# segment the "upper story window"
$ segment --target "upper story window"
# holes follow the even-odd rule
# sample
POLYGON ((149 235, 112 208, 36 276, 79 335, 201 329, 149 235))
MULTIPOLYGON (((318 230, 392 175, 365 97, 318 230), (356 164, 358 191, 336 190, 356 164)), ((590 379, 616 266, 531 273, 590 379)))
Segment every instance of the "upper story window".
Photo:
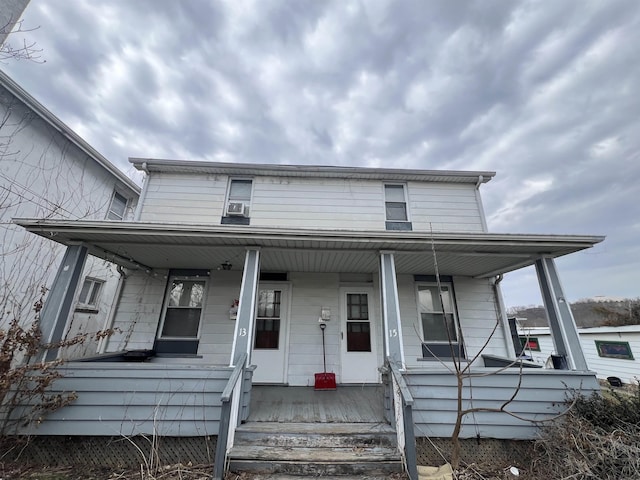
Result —
POLYGON ((127 206, 128 202, 127 198, 117 192, 114 192, 109 209, 107 216, 107 219, 112 220, 124 220, 127 206))
POLYGON ((386 226, 386 230, 412 230, 412 225, 409 219, 407 204, 406 187, 404 184, 385 184, 384 188, 385 194, 385 204, 386 226))
POLYGON ((227 198, 225 203, 224 212, 221 223, 224 224, 249 225, 250 210, 252 190, 252 180, 248 179, 231 179, 229 186, 227 198))
POLYGON ((104 282, 103 280, 86 277, 84 281, 82 288, 79 295, 76 310, 98 310, 98 301, 104 282))

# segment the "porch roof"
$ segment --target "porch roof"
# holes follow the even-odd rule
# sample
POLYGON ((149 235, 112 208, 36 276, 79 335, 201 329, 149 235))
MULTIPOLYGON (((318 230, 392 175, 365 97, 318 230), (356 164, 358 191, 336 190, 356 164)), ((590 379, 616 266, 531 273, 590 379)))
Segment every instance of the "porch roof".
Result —
POLYGON ((531 265, 538 259, 544 257, 558 257, 589 248, 605 239, 601 236, 505 234, 478 233, 354 231, 240 227, 225 225, 206 225, 133 222, 14 219, 15 223, 31 232, 65 245, 85 244, 91 254, 128 268, 151 269, 182 268, 215 268, 228 260, 236 271, 243 268, 245 248, 250 247, 261 247, 261 269, 267 271, 290 271, 358 273, 378 271, 379 251, 395 251, 396 271, 400 274, 435 274, 435 258, 440 274, 479 277, 489 277, 531 265))

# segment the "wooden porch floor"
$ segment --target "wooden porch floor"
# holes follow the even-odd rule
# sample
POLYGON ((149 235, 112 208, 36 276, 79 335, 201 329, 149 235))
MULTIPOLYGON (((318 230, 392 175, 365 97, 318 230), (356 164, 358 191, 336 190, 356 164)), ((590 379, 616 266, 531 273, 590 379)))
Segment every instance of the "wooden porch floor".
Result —
POLYGON ((248 421, 261 422, 302 423, 384 423, 384 391, 382 385, 360 386, 338 386, 337 390, 331 391, 317 391, 311 387, 265 386, 253 385, 251 395, 251 406, 248 421))

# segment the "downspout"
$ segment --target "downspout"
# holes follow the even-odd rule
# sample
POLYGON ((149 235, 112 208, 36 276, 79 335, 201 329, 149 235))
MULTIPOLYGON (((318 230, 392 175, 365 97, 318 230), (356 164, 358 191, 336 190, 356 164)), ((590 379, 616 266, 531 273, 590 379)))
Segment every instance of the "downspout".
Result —
POLYGON ((149 181, 149 171, 147 167, 147 163, 144 162, 141 169, 145 174, 143 181, 142 191, 138 200, 134 214, 133 221, 139 221, 140 219, 143 204, 147 194, 149 181))
MULTIPOLYGON (((114 301, 112 304, 103 326, 102 331, 105 332, 113 328, 115 317, 122 295, 124 284, 127 277, 123 267, 117 264, 117 270, 120 276, 119 277, 114 297, 114 301)), ((108 336, 102 336, 99 341, 97 350, 99 354, 105 353, 110 335, 108 336)))
POLYGON ((509 328, 503 297, 499 286, 503 279, 503 274, 501 274, 496 276, 493 286, 495 297, 497 301, 500 319, 502 326, 505 345, 508 358, 515 358, 516 354, 513 343, 511 340, 511 332, 509 328))
MULTIPOLYGON (((479 174, 475 187, 475 195, 479 211, 483 232, 488 232, 488 229, 483 205, 479 189, 481 184, 484 182, 484 176, 479 174)), ((143 193, 144 195, 144 190, 143 193)))

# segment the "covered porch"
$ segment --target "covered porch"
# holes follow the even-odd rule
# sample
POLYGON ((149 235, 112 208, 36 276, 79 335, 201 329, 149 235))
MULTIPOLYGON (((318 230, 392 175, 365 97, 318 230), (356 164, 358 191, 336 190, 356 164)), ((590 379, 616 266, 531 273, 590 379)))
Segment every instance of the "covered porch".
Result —
MULTIPOLYGON (((54 342, 63 338, 66 320, 73 304, 83 262, 88 253, 123 266, 132 278, 120 277, 119 297, 105 326, 128 330, 102 343, 102 352, 135 349, 157 349, 163 341, 159 323, 166 314, 168 279, 174 273, 193 273, 212 278, 201 326, 190 335, 195 341, 169 342, 173 346, 187 345, 181 360, 177 354, 153 361, 234 365, 240 353, 258 361, 262 352, 256 352, 256 311, 260 285, 277 285, 281 289, 284 314, 279 358, 267 354, 264 360, 272 364, 274 360, 283 364, 283 376, 267 383, 305 385, 304 376, 321 367, 318 321, 326 323, 326 348, 331 358, 328 365, 349 384, 348 372, 341 369, 350 357, 379 369, 387 356, 403 369, 440 368, 440 360, 451 360, 452 354, 481 367, 483 353, 514 359, 516 354, 498 285, 503 274, 532 264, 536 267, 557 353, 565 357, 569 370, 587 370, 572 316, 563 292, 554 259, 592 246, 603 238, 588 236, 520 235, 477 233, 356 232, 267 229, 250 229, 242 227, 87 221, 79 222, 24 219, 16 222, 32 232, 53 239, 69 247, 40 319, 46 340, 54 342), (349 327, 345 291, 364 291, 368 295, 370 356, 352 356, 346 345, 349 327), (428 344, 433 319, 442 323, 449 314, 455 340, 454 352, 441 337, 428 344), (306 360, 294 350, 300 343, 315 363, 303 371, 297 367, 306 360), (440 296, 440 304, 423 311, 423 292, 440 296), (442 304, 442 284, 450 283, 451 312, 442 304), (138 305, 127 304, 124 297, 134 289, 138 305), (206 343, 220 339, 213 351, 209 356, 206 343), (237 298, 237 312, 229 311, 237 298), (304 339, 314 337, 313 346, 304 339)), ((352 384, 373 381, 354 377, 352 384)), ((48 351, 48 358, 54 358, 58 352, 48 351)))

